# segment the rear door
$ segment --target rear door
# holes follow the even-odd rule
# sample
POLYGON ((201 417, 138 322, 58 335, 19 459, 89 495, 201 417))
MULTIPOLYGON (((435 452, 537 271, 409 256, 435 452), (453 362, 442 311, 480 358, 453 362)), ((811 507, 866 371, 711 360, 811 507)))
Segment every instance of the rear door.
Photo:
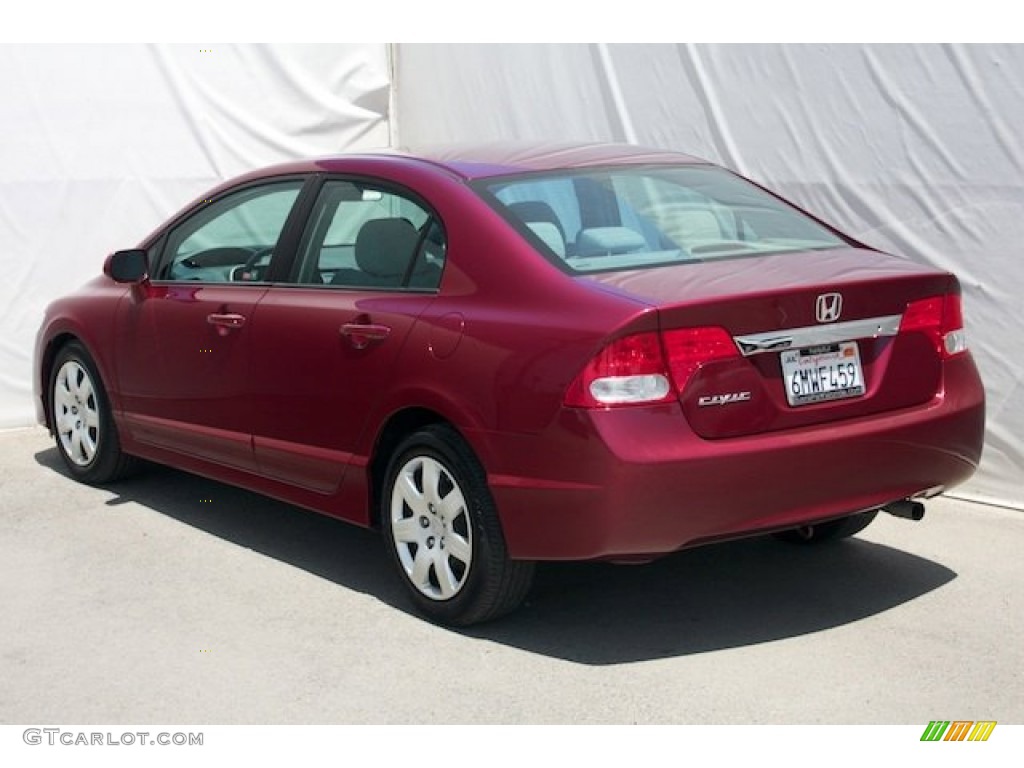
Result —
POLYGON ((437 219, 426 204, 405 191, 369 183, 334 178, 324 181, 309 217, 287 284, 274 284, 261 302, 253 326, 255 401, 254 424, 255 457, 260 473, 318 493, 334 493, 339 488, 368 416, 391 382, 416 372, 395 370, 396 359, 418 317, 433 299, 440 282, 444 256, 444 235, 437 219))
POLYGON ((251 440, 252 416, 251 379, 252 323, 257 305, 268 289, 264 274, 299 195, 304 180, 296 178, 250 185, 214 200, 173 227, 151 252, 151 281, 134 288, 120 306, 117 333, 117 374, 124 404, 124 419, 133 437, 139 441, 240 469, 255 469, 251 440))

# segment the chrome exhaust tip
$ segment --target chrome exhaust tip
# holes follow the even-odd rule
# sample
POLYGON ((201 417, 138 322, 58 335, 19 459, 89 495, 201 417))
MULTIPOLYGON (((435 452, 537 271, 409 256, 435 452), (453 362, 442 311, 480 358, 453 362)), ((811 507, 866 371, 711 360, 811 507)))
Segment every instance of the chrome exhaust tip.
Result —
POLYGON ((902 499, 886 505, 881 509, 886 512, 896 517, 916 521, 922 520, 925 514, 925 506, 921 502, 909 499, 902 499))

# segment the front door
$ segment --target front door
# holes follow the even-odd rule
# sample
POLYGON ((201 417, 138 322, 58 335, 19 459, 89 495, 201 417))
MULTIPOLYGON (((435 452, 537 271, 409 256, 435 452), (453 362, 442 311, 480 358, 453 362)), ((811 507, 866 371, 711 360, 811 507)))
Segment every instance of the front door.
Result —
POLYGON ((251 378, 252 324, 256 307, 268 289, 264 273, 303 183, 300 178, 251 186, 212 201, 174 226, 151 252, 151 281, 135 287, 118 308, 117 373, 124 409, 124 421, 134 440, 237 468, 255 470, 251 440, 253 383, 251 378))

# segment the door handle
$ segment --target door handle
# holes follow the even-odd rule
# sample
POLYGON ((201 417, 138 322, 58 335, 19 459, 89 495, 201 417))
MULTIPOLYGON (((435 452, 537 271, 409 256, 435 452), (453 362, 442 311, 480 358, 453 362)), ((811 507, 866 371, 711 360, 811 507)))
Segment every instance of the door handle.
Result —
POLYGON ((346 337, 355 349, 365 349, 373 341, 380 341, 386 339, 390 334, 391 328, 385 325, 369 323, 345 323, 340 330, 341 334, 346 337))
POLYGON ((217 330, 220 335, 226 335, 230 330, 240 328, 246 323, 246 317, 242 315, 234 313, 212 313, 207 316, 207 322, 212 325, 216 326, 217 330))

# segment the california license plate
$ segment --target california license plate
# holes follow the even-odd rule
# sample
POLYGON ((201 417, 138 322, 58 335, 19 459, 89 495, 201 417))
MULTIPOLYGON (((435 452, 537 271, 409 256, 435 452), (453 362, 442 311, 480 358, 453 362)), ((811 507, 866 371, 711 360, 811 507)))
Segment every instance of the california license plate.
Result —
POLYGON ((856 342, 841 342, 843 343, 783 351, 781 357, 784 385, 789 405, 794 407, 840 399, 862 396, 865 390, 862 368, 856 342))

